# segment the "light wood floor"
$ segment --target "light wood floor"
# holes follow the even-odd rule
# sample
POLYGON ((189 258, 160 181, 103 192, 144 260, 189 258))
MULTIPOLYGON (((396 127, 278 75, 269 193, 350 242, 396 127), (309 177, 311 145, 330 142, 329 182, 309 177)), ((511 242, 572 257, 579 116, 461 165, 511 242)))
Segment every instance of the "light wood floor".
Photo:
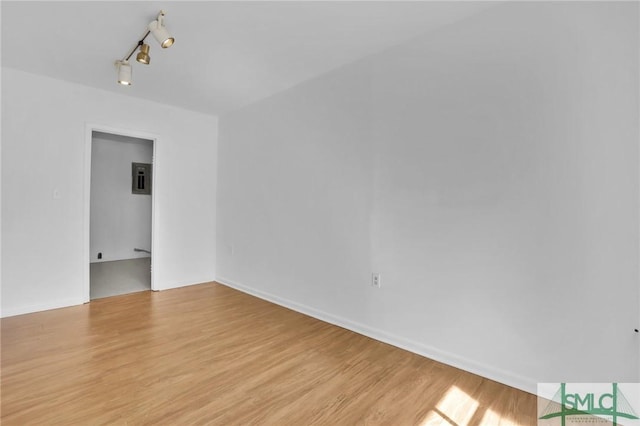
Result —
POLYGON ((535 425, 536 397, 342 329, 214 283, 154 293, 144 292, 92 301, 86 305, 2 319, 1 421, 3 426, 41 424, 99 424, 326 425, 382 424, 391 425, 535 425))

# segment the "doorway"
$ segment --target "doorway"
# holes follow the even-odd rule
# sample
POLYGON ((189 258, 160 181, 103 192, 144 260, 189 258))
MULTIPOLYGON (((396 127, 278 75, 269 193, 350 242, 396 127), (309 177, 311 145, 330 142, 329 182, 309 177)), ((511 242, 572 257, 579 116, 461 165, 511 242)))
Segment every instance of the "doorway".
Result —
POLYGON ((88 284, 87 299, 91 300, 152 289, 153 196, 154 192, 153 166, 155 139, 146 138, 101 130, 91 129, 90 143, 89 204, 88 284))

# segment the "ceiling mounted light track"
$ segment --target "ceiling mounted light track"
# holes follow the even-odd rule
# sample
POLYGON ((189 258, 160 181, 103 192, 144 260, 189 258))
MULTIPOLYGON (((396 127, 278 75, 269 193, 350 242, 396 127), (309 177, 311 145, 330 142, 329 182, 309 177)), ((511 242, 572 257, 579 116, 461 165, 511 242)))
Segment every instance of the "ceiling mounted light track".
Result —
POLYGON ((143 36, 122 60, 117 60, 115 64, 118 71, 118 83, 124 85, 128 86, 132 84, 132 68, 129 59, 139 48, 139 52, 136 57, 137 62, 148 65, 151 59, 149 54, 150 50, 150 46, 144 42, 148 35, 152 34, 154 38, 158 41, 162 48, 167 48, 173 45, 175 40, 170 34, 164 25, 165 10, 161 10, 158 15, 157 19, 148 24, 143 36))

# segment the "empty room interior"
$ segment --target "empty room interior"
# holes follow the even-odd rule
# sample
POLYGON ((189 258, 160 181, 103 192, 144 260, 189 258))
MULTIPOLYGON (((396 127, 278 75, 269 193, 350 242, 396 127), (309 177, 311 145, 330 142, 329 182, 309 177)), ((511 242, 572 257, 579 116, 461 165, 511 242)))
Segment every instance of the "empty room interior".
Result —
POLYGON ((636 1, 267 1, 1 1, 1 358, 0 419, 3 425, 59 424, 356 425, 554 425, 600 421, 609 424, 640 424, 640 3, 636 1), (590 406, 567 408, 566 391, 608 384, 597 411, 590 406))

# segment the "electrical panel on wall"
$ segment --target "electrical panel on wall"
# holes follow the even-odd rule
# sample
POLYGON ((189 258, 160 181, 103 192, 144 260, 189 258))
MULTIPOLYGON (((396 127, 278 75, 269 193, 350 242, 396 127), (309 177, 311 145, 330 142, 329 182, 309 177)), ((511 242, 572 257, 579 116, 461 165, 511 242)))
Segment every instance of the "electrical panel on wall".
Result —
POLYGON ((132 163, 132 194, 140 194, 151 195, 151 182, 152 164, 142 163, 132 163))

